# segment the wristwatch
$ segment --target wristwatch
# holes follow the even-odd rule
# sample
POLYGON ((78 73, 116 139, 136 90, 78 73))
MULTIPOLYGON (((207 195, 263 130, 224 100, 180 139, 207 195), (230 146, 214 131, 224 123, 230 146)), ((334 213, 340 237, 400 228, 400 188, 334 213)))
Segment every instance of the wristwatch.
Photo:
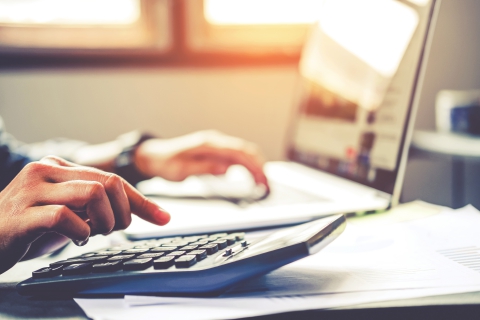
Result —
POLYGON ((141 133, 137 131, 133 131, 119 136, 117 139, 122 146, 122 150, 114 160, 113 167, 113 172, 124 178, 129 183, 134 186, 141 181, 149 179, 150 178, 145 176, 136 168, 134 156, 136 149, 145 141, 156 137, 152 135, 147 133, 141 133))

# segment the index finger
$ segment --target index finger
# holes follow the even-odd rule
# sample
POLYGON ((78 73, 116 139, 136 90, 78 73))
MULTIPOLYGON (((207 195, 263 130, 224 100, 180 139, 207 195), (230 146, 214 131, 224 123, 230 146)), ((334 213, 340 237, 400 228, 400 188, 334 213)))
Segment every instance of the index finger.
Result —
POLYGON ((131 210, 134 214, 147 221, 159 225, 163 225, 167 224, 170 220, 170 214, 166 211, 160 207, 154 202, 143 195, 136 189, 127 182, 122 179, 123 185, 129 201, 131 210))

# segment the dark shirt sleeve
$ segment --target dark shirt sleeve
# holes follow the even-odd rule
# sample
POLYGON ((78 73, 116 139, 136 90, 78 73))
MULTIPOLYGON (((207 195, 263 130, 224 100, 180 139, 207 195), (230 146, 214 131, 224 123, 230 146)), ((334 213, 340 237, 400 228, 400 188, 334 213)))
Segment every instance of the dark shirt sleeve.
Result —
POLYGON ((70 160, 74 152, 80 147, 87 144, 84 142, 60 138, 32 144, 25 144, 20 142, 7 133, 2 119, 0 117, 0 191, 4 189, 25 166, 30 162, 38 160, 47 155, 56 155, 64 158, 70 160))
POLYGON ((27 164, 33 160, 24 155, 13 152, 10 147, 9 144, 2 141, 0 147, 0 191, 4 189, 22 169, 27 164))

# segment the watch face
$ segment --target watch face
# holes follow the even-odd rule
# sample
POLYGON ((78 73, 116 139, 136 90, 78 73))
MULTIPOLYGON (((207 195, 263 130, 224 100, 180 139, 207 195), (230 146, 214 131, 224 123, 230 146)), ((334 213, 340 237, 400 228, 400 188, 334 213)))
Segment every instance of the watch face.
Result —
POLYGON ((131 164, 131 155, 129 151, 124 151, 117 157, 116 162, 116 166, 119 167, 123 167, 128 165, 131 164))

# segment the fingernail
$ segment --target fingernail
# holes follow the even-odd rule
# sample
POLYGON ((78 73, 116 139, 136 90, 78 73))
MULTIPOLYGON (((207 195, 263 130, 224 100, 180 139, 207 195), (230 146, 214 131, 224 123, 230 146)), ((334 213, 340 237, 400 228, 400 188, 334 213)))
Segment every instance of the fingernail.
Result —
POLYGON ((170 213, 169 213, 165 210, 163 208, 159 207, 157 213, 158 216, 160 216, 160 224, 163 225, 167 224, 170 221, 171 217, 170 213))
POLYGON ((84 240, 72 240, 75 245, 81 247, 79 246, 83 246, 87 244, 89 240, 89 237, 88 237, 84 240))

